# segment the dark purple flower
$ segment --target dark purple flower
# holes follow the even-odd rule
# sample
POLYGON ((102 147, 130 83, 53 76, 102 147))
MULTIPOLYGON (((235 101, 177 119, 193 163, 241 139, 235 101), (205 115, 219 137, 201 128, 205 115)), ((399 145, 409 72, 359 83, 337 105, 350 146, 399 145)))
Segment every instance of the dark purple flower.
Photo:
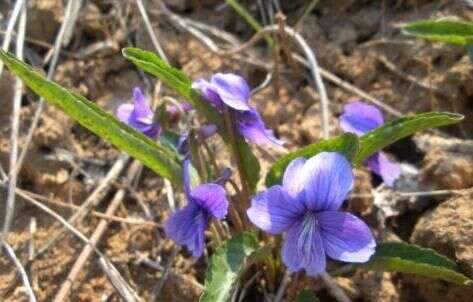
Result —
POLYGON ((136 86, 133 90, 133 95, 134 103, 129 105, 129 103, 120 105, 117 110, 116 115, 120 121, 127 124, 141 132, 147 136, 151 138, 156 138, 160 133, 161 129, 159 123, 154 120, 154 114, 140 88, 136 86))
POLYGON ((187 205, 183 208, 173 213, 165 224, 165 232, 172 240, 181 245, 185 245, 194 257, 198 258, 203 254, 204 248, 205 231, 207 228, 212 217, 218 219, 222 219, 226 216, 228 208, 228 202, 224 188, 218 184, 212 183, 203 184, 191 189, 190 180, 190 160, 186 159, 184 162, 184 174, 183 178, 184 192, 187 199, 187 205))
MULTIPOLYGON (((340 117, 340 127, 346 132, 350 132, 360 136, 384 124, 384 119, 382 114, 379 109, 374 106, 358 101, 354 101, 344 106, 343 114, 340 117)), ((386 154, 380 151, 367 159, 366 162, 370 170, 381 177, 387 186, 393 186, 395 181, 398 179, 401 174, 401 170, 399 164, 391 161, 387 158, 386 154)))
POLYGON ((323 152, 307 160, 301 157, 292 161, 286 169, 281 185, 276 185, 254 197, 247 213, 251 222, 264 231, 273 234, 285 233, 285 239, 282 249, 282 260, 291 271, 298 271, 303 268, 309 275, 314 276, 324 271, 326 267, 326 256, 338 260, 348 262, 366 262, 374 252, 376 244, 369 228, 364 222, 349 213, 338 211, 353 185, 353 174, 350 164, 342 155, 332 152, 323 152))
POLYGON ((210 82, 204 79, 200 79, 194 82, 192 86, 195 89, 200 91, 204 98, 222 114, 225 106, 229 107, 234 114, 236 127, 240 134, 250 142, 261 145, 266 144, 270 144, 283 145, 282 141, 277 139, 271 130, 267 129, 261 116, 249 103, 250 95, 250 89, 246 81, 241 77, 237 75, 229 73, 226 74, 218 73, 211 77, 210 82))
POLYGON ((178 104, 173 104, 169 106, 166 107, 167 118, 169 122, 174 123, 179 121, 181 117, 182 112, 187 112, 191 110, 192 106, 187 102, 182 102, 177 105, 178 104))

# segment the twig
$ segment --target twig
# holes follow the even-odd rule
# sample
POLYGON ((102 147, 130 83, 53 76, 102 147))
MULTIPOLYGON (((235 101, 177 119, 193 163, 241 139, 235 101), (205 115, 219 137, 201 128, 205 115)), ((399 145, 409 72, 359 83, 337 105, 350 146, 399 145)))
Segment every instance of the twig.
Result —
MULTIPOLYGON (((422 191, 410 192, 392 191, 392 195, 399 197, 421 197, 432 196, 455 195, 463 195, 468 194, 471 192, 471 188, 467 189, 451 190, 440 190, 422 191)), ((372 193, 360 194, 350 194, 349 198, 370 198, 374 196, 374 192, 376 192, 376 190, 372 190, 372 193)))
MULTIPOLYGON (((231 6, 253 29, 257 32, 261 31, 261 27, 257 21, 247 12, 245 8, 244 8, 239 4, 237 0, 225 0, 227 4, 231 6)), ((272 46, 273 42, 271 38, 266 36, 264 37, 268 45, 272 46)))
MULTIPOLYGON (((329 118, 330 114, 329 107, 329 103, 325 87, 322 80, 321 71, 319 67, 314 53, 301 35, 286 25, 284 28, 285 33, 295 41, 304 53, 306 58, 318 91, 320 96, 321 106, 321 113, 323 136, 324 138, 328 138, 330 134, 329 123, 329 118)), ((260 38, 272 33, 279 33, 280 29, 278 25, 271 25, 262 29, 247 42, 240 46, 240 47, 227 52, 230 54, 240 52, 257 42, 260 38)))
POLYGON ((37 222, 35 217, 31 217, 30 222, 29 231, 30 235, 28 247, 28 259, 29 261, 33 260, 35 249, 35 239, 34 241, 35 234, 37 230, 37 222))
POLYGON ((7 181, 8 179, 8 177, 4 169, 1 164, 0 162, 0 171, 1 183, 3 183, 7 181))
MULTIPOLYGON (((173 13, 161 2, 160 3, 163 14, 178 25, 182 30, 186 31, 193 36, 213 53, 220 56, 224 56, 228 58, 229 54, 235 54, 243 50, 239 46, 234 50, 228 51, 224 51, 218 46, 208 37, 196 28, 204 29, 203 25, 190 19, 185 18, 173 13)), ((377 99, 361 89, 344 80, 327 70, 319 66, 319 69, 322 77, 341 88, 362 98, 376 105, 388 113, 396 117, 400 117, 404 115, 401 112, 377 99)), ((236 45, 238 40, 234 35, 209 25, 205 25, 205 29, 217 36, 222 37, 226 41, 232 45, 236 45)), ((229 59, 236 59, 245 63, 272 72, 272 67, 267 63, 263 62, 259 59, 246 58, 238 57, 239 58, 231 57, 229 59)), ((294 59, 309 69, 311 64, 305 59, 298 55, 293 53, 294 59)), ((264 36, 256 34, 260 40, 264 36)))
POLYGON ((139 297, 126 282, 117 269, 108 261, 102 257, 98 261, 100 266, 105 273, 108 279, 117 292, 118 292, 123 300, 127 302, 133 302, 142 301, 139 297))
POLYGON ((273 76, 273 74, 272 72, 268 72, 264 80, 256 87, 251 90, 251 95, 255 95, 256 94, 268 86, 272 80, 273 76))
MULTIPOLYGON (((55 71, 61 49, 62 42, 64 38, 64 34, 69 23, 73 21, 71 17, 73 13, 74 6, 73 2, 76 0, 69 0, 67 5, 63 23, 62 24, 54 44, 53 53, 52 59, 48 69, 47 78, 49 81, 52 77, 55 71)), ((38 104, 30 126, 27 135, 25 139, 24 147, 18 159, 16 168, 17 172, 21 169, 22 164, 26 156, 29 145, 30 144, 35 130, 39 122, 40 117, 43 110, 44 104, 44 99, 41 97, 38 102, 38 104)))
POLYGON ((72 1, 72 6, 68 22, 65 22, 65 27, 62 41, 61 45, 63 46, 67 46, 70 42, 72 38, 75 28, 75 24, 77 20, 81 6, 82 6, 84 0, 74 0, 76 1, 72 1))
POLYGON ((170 272, 175 258, 179 252, 180 251, 180 247, 179 246, 175 246, 168 260, 168 262, 163 273, 161 278, 155 288, 154 289, 153 288, 151 301, 155 301, 157 297, 159 297, 160 294, 164 286, 170 272))
MULTIPOLYGON (((222 40, 225 41, 231 45, 236 46, 240 44, 240 40, 230 33, 227 32, 211 25, 187 18, 176 14, 169 10, 163 2, 159 0, 160 10, 162 10, 156 13, 163 15, 169 19, 175 22, 181 27, 186 29, 190 29, 195 28, 199 30, 205 31, 222 40)), ((213 42, 210 38, 209 41, 213 42)))
POLYGON ((302 15, 294 26, 295 29, 300 29, 302 26, 303 22, 305 19, 311 12, 315 7, 318 4, 319 0, 312 0, 312 2, 308 4, 302 15))
POLYGON ((243 302, 244 297, 246 296, 246 292, 247 292, 249 288, 262 273, 260 272, 262 271, 257 271, 243 286, 239 297, 238 302, 243 302))
MULTIPOLYGON (((92 246, 86 245, 81 252, 63 284, 62 284, 53 301, 56 302, 64 301, 76 279, 91 255, 93 251, 92 246)), ((102 218, 89 240, 93 246, 96 246, 107 228, 110 222, 102 218)), ((113 215, 118 208, 125 194, 125 189, 120 189, 114 196, 112 201, 106 211, 106 215, 113 215)), ((140 164, 138 161, 134 161, 131 167, 127 178, 126 185, 129 185, 139 170, 140 164)))
MULTIPOLYGON (((122 154, 115 163, 94 191, 89 196, 80 207, 78 211, 72 215, 68 222, 70 224, 74 223, 81 220, 86 214, 90 208, 97 205, 110 189, 112 187, 111 184, 118 176, 124 168, 129 157, 126 155, 122 154)), ((37 256, 43 253, 58 240, 64 235, 65 227, 56 232, 48 242, 40 249, 36 255, 37 256)))
MULTIPOLYGON (((86 244, 91 247, 94 252, 99 256, 102 263, 106 263, 106 269, 102 264, 102 268, 105 273, 109 273, 105 270, 108 269, 113 268, 115 274, 119 273, 118 272, 111 262, 108 259, 95 245, 90 242, 88 238, 68 222, 61 216, 46 206, 27 195, 21 192, 16 193, 21 196, 26 201, 31 203, 45 212, 60 222, 65 228, 71 232, 86 244)), ((126 300, 129 301, 135 301, 133 300, 126 300)), ((129 296, 134 296, 130 294, 129 296)), ((122 295, 122 297, 126 297, 122 295)), ((130 289, 127 290, 131 291, 130 289)))
POLYGON ((274 302, 278 302, 282 301, 285 290, 290 280, 291 272, 288 270, 287 269, 284 275, 275 297, 274 302))
MULTIPOLYGON (((370 95, 361 89, 345 81, 339 77, 327 70, 321 68, 320 70, 323 77, 334 84, 348 91, 353 93, 366 100, 374 104, 396 117, 400 117, 403 116, 403 113, 370 95)), ((308 67, 308 63, 300 57, 295 56, 295 59, 308 67)))
MULTIPOLYGON (((10 142, 11 146, 9 166, 9 177, 7 198, 6 202, 5 217, 0 241, 5 241, 13 219, 15 207, 15 190, 17 183, 17 171, 16 169, 18 153, 18 141, 19 125, 21 102, 23 91, 23 82, 17 76, 15 84, 15 92, 13 102, 13 106, 10 142)), ((19 33, 17 37, 16 52, 17 57, 21 60, 23 59, 24 40, 26 25, 26 6, 22 5, 19 27, 19 33)))
POLYGON ((345 293, 338 285, 332 277, 326 272, 321 272, 320 275, 321 279, 324 283, 328 290, 332 295, 338 302, 351 302, 351 301, 345 293))
MULTIPOLYGON (((343 80, 334 74, 327 70, 323 68, 319 67, 320 74, 326 79, 334 84, 371 102, 394 116, 399 117, 403 115, 401 112, 390 106, 384 103, 370 95, 359 88, 343 80)), ((244 51, 255 43, 262 38, 264 34, 269 34, 261 31, 253 36, 249 41, 234 49, 227 51, 217 51, 218 54, 222 55, 226 55, 235 54, 244 51)), ((311 63, 307 60, 298 55, 293 53, 294 59, 305 66, 311 69, 311 63)), ((247 60, 246 63, 254 64, 259 67, 266 69, 270 69, 266 65, 259 62, 255 62, 254 60, 247 60)))
POLYGON ((378 55, 377 58, 386 68, 401 78, 406 81, 414 84, 419 87, 429 91, 440 92, 439 88, 423 81, 414 76, 404 72, 398 69, 386 56, 382 55, 378 55))
POLYGON ((2 243, 4 248, 8 255, 15 265, 20 274, 30 302, 35 302, 37 301, 32 288, 26 272, 23 266, 19 260, 16 256, 14 251, 13 249, 7 242, 3 241, 2 243))
MULTIPOLYGON (((157 227, 158 226, 155 222, 143 220, 125 218, 112 215, 108 215, 97 211, 91 211, 90 214, 96 217, 112 221, 128 224, 141 225, 145 225, 153 227, 157 227)), ((35 193, 22 190, 17 188, 17 190, 29 195, 33 198, 44 201, 57 206, 70 209, 79 210, 80 206, 75 205, 62 202, 53 200, 35 193)))
POLYGON ((419 197, 432 196, 453 195, 457 194, 460 195, 465 194, 465 190, 431 190, 433 191, 428 191, 408 192, 394 192, 394 194, 399 196, 402 197, 419 197))
POLYGON ((262 24, 264 25, 268 25, 268 18, 266 14, 268 12, 266 12, 263 0, 258 0, 257 2, 260 14, 260 16, 262 20, 262 24))
MULTIPOLYGON (((29 43, 36 46, 46 49, 51 49, 55 46, 47 42, 31 38, 27 36, 25 36, 25 43, 29 43)), ((70 52, 64 51, 64 55, 65 54, 68 56, 76 58, 76 56, 75 54, 70 52)), ((7 34, 7 32, 2 30, 0 30, 0 35, 4 36, 4 38, 7 34)), ((14 37, 18 36, 17 35, 14 31, 11 35, 14 37)))
MULTIPOLYGON (((17 0, 14 7, 10 18, 7 27, 4 39, 3 40, 2 46, 2 50, 7 51, 9 50, 9 48, 13 31, 14 30, 14 26, 18 17, 23 6, 25 1, 23 0, 17 0)), ((0 76, 2 75, 4 66, 3 62, 0 62, 0 76)))
POLYGON ((166 61, 168 61, 166 56, 154 32, 147 13, 142 1, 140 0, 136 0, 137 5, 144 22, 146 28, 154 46, 158 52, 159 56, 165 60, 166 61))

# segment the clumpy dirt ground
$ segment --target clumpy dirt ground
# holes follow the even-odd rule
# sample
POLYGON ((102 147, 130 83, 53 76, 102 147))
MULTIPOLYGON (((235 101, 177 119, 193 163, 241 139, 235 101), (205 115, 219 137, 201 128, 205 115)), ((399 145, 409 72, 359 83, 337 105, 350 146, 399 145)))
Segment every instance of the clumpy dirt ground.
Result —
MULTIPOLYGON (((300 19, 310 1, 280 1, 288 24, 302 34, 314 51, 321 67, 404 114, 434 110, 445 110, 464 114, 467 118, 460 125, 408 138, 388 149, 389 154, 404 164, 406 172, 396 190, 415 191, 465 189, 473 188, 473 162, 470 139, 473 135, 473 66, 463 48, 405 38, 400 32, 399 25, 408 21, 449 16, 473 22, 473 8, 460 1, 399 0, 395 1, 364 1, 321 0, 309 14, 300 19)), ((124 192, 122 203, 112 216, 98 246, 113 262, 127 282, 144 301, 196 301, 202 289, 207 256, 195 261, 184 251, 178 252, 170 241, 165 238, 162 223, 170 214, 163 181, 147 169, 142 169, 132 184, 124 182, 130 169, 127 165, 106 187, 95 207, 76 227, 85 235, 91 236, 117 192, 124 192)), ((63 48, 54 77, 59 83, 80 93, 110 111, 130 98, 133 85, 152 90, 155 86, 155 80, 139 72, 120 55, 120 48, 132 45, 155 51, 134 1, 108 1, 90 0, 84 2, 70 36, 63 48)), ((35 130, 19 175, 18 187, 66 218, 74 214, 101 182, 120 157, 120 152, 69 119, 57 109, 46 106, 35 130)), ((371 193, 381 182, 362 167, 356 172, 356 186, 346 206, 348 210, 363 217, 371 226, 378 238, 401 239, 434 249, 456 260, 465 274, 473 278, 473 217, 472 196, 467 189, 462 194, 416 197, 393 197, 389 190, 377 188, 386 197, 376 200, 371 193)), ((13 226, 7 239, 26 268, 39 301, 52 301, 85 245, 70 233, 53 243, 49 243, 61 227, 58 222, 18 195, 13 226)), ((319 97, 308 71, 303 67, 282 57, 279 61, 279 76, 252 97, 252 101, 261 111, 268 124, 291 150, 322 138, 319 97)), ((195 78, 219 71, 236 72, 248 78, 253 88, 264 82, 267 70, 228 56, 220 56, 212 52, 163 13, 156 1, 146 1, 153 28, 170 62, 195 78)), ((360 271, 339 275, 336 280, 354 301, 471 301, 473 289, 455 286, 439 281, 400 274, 360 271)), ((25 54, 28 63, 45 72, 51 62, 47 58, 64 18, 65 4, 57 0, 28 0, 25 54)), ((249 39, 254 32, 231 8, 220 1, 167 0, 168 7, 174 13, 226 32, 237 45, 249 39)), ((75 279, 65 299, 72 301, 118 301, 119 297, 101 269, 96 257, 92 256, 75 279)), ((15 80, 4 70, 0 83, 0 164, 7 168, 10 149, 10 120, 15 80)), ((3 253, 0 257, 0 301, 28 301, 22 283, 10 260, 3 253)), ((343 105, 358 95, 326 79, 330 103, 332 133, 339 133, 337 118, 343 105)), ((284 301, 293 301, 303 289, 315 289, 322 301, 331 301, 331 297, 317 281, 299 273, 293 275, 284 295, 284 301)), ((37 107, 37 96, 27 92, 22 99, 19 142, 20 152, 25 146, 27 133, 37 107)), ((275 286, 256 283, 249 287, 245 301, 274 300, 275 286)), ((247 54, 260 63, 273 63, 275 57, 262 42, 250 48, 247 54)), ((241 1, 259 21, 269 23, 274 16, 270 9, 262 15, 257 2, 267 5, 272 1, 241 1)), ((5 29, 14 1, 4 1, 0 6, 0 25, 5 29)), ((3 226, 6 188, 0 185, 0 221, 3 226)), ((260 152, 263 169, 267 169, 271 159, 277 152, 260 152)), ((161 103, 161 96, 176 96, 163 86, 153 100, 161 103)), ((221 32, 212 37, 220 45, 224 38, 221 32)), ((296 45, 286 42, 287 47, 297 51, 296 45)), ((336 269, 339 265, 331 262, 329 268, 336 269)), ((183 196, 176 194, 177 201, 181 202, 183 196)), ((386 113, 386 120, 396 117, 386 113)))

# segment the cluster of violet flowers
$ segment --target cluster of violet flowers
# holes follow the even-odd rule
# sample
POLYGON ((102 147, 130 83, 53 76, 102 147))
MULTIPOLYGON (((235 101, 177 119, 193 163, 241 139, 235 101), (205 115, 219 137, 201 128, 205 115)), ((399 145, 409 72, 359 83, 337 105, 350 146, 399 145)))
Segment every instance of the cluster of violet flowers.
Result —
MULTIPOLYGON (((275 185, 253 197, 247 212, 249 220, 258 228, 269 234, 283 234, 282 259, 290 271, 305 270, 307 274, 314 276, 326 270, 326 257, 345 262, 367 262, 374 252, 376 244, 370 229, 363 221, 351 214, 340 210, 345 199, 353 187, 354 179, 351 165, 343 155, 335 152, 322 152, 308 159, 300 157, 293 160, 286 168, 281 185, 275 185)), ((172 214, 165 223, 165 234, 178 244, 183 245, 197 258, 203 254, 205 246, 205 232, 212 219, 222 220, 226 217, 229 204, 222 180, 191 187, 190 177, 191 161, 187 154, 183 164, 183 189, 187 202, 186 206, 172 214)), ((210 80, 200 79, 193 83, 193 88, 199 91, 205 100, 221 114, 228 110, 233 114, 235 130, 249 142, 260 145, 269 144, 280 146, 284 143, 275 137, 272 131, 266 127, 258 111, 249 104, 250 89, 245 79, 237 75, 217 73, 210 80)), ((117 117, 123 122, 154 139, 160 135, 161 128, 140 88, 135 88, 133 94, 134 104, 122 104, 117 111, 117 117)), ((340 119, 341 128, 345 131, 354 133, 360 136, 385 123, 382 114, 376 107, 357 101, 346 105, 340 119)), ((388 160, 384 153, 378 152, 367 160, 366 164, 374 173, 379 175, 388 186, 392 186, 400 174, 399 165, 388 160)), ((211 124, 205 131, 213 133, 218 129, 211 124)))

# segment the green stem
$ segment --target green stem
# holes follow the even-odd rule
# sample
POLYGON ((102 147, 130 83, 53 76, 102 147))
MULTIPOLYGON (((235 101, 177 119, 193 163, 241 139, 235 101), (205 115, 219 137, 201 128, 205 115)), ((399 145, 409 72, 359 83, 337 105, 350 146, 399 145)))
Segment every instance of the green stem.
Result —
POLYGON ((189 143, 190 151, 192 155, 193 162, 198 172, 201 179, 201 180, 208 181, 210 178, 208 174, 206 169, 204 168, 205 166, 204 160, 200 151, 199 150, 197 142, 194 135, 194 131, 189 132, 189 143))
POLYGON ((240 181, 242 186, 241 195, 241 201, 244 203, 239 205, 240 211, 241 212, 245 210, 249 207, 250 193, 251 192, 245 168, 243 165, 243 159, 238 147, 237 138, 238 135, 235 131, 232 114, 226 106, 224 109, 224 122, 228 136, 229 140, 230 147, 236 162, 239 173, 240 181))
MULTIPOLYGON (((237 0, 226 0, 226 3, 232 7, 255 31, 258 32, 262 29, 261 25, 258 22, 237 0)), ((270 37, 266 36, 265 35, 265 40, 268 45, 268 46, 272 47, 274 43, 272 39, 270 37)))

